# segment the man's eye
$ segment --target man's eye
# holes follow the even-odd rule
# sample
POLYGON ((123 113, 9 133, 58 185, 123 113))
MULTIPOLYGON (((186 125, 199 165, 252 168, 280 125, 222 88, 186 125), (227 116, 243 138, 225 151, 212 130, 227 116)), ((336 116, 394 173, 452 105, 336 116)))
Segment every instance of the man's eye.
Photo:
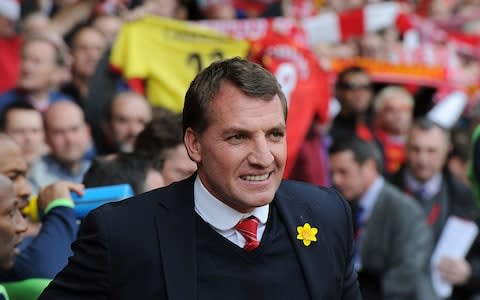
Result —
POLYGON ((228 138, 231 140, 240 140, 245 138, 245 136, 240 134, 235 134, 237 135, 233 135, 228 138))
POLYGON ((275 137, 284 137, 285 133, 283 132, 272 132, 272 136, 275 137))

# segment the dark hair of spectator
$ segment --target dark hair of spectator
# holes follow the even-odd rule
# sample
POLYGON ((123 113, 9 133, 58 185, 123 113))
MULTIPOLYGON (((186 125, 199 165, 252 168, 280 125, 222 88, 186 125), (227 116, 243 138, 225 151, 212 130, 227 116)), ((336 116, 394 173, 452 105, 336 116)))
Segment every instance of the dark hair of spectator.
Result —
POLYGON ((18 100, 20 101, 16 101, 9 105, 1 112, 0 117, 0 130, 3 131, 5 130, 7 125, 8 115, 12 110, 31 110, 36 111, 36 110, 29 102, 22 100, 18 100))
POLYGON ((93 160, 90 167, 84 176, 83 183, 87 188, 92 187, 120 184, 130 184, 135 194, 141 193, 145 191, 147 173, 151 167, 151 164, 148 159, 142 157, 131 153, 120 153, 111 159, 103 158, 97 158, 93 160))
POLYGON ((98 29, 88 24, 81 24, 83 25, 77 27, 70 33, 71 37, 67 42, 67 43, 72 50, 76 47, 77 40, 81 33, 85 31, 89 31, 96 32, 102 39, 106 39, 103 33, 98 29))
POLYGON ((285 120, 287 117, 287 102, 279 84, 272 74, 260 66, 256 64, 237 57, 231 59, 215 62, 198 74, 192 82, 186 94, 183 112, 183 131, 190 127, 198 133, 202 133, 209 125, 209 107, 211 102, 218 93, 222 84, 227 82, 238 88, 246 95, 250 97, 257 97, 270 102, 277 94, 280 99, 284 112, 285 120))
POLYGON ((450 145, 450 135, 449 131, 437 123, 427 118, 423 117, 414 121, 411 128, 417 128, 423 131, 428 131, 434 128, 438 128, 443 134, 445 138, 445 142, 450 145))
POLYGON ((138 136, 135 143, 134 151, 139 154, 149 156, 162 152, 167 149, 173 148, 183 143, 183 137, 181 119, 181 114, 177 114, 172 112, 165 112, 161 118, 156 118, 151 121, 138 136))
POLYGON ((337 89, 342 88, 342 86, 346 84, 345 79, 346 81, 346 77, 352 74, 362 73, 363 74, 367 74, 368 76, 368 72, 363 68, 358 66, 351 66, 344 69, 340 72, 338 73, 336 83, 336 87, 337 89))
POLYGON ((371 160, 375 162, 378 173, 382 173, 383 169, 383 161, 382 156, 380 151, 376 145, 370 142, 365 141, 355 137, 345 139, 340 139, 334 142, 329 149, 329 154, 331 155, 347 151, 351 151, 353 154, 354 161, 360 165, 363 165, 366 161, 371 160))

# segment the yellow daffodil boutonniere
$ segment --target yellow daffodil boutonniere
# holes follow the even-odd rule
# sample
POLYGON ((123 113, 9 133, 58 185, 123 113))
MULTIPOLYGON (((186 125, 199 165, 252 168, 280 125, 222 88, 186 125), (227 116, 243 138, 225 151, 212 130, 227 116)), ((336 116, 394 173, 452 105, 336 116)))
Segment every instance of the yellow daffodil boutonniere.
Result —
POLYGON ((311 227, 310 223, 306 223, 302 226, 297 226, 297 231, 298 233, 297 238, 298 240, 302 240, 305 246, 310 246, 311 242, 315 242, 317 241, 316 234, 318 233, 318 229, 314 227, 311 227))

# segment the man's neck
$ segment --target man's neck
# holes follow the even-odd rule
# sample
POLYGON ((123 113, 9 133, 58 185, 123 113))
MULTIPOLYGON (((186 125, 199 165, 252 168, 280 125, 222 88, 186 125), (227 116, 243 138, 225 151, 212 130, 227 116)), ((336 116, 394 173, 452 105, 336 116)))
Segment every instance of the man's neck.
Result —
POLYGON ((69 173, 74 175, 79 173, 82 169, 82 166, 83 160, 73 162, 67 161, 59 161, 57 158, 56 160, 61 166, 63 168, 69 172, 69 173))
POLYGON ((75 74, 77 75, 74 74, 72 79, 72 83, 77 89, 82 98, 86 98, 88 91, 88 82, 89 78, 75 74))
POLYGON ((49 89, 41 89, 37 90, 30 90, 26 92, 27 94, 28 99, 33 105, 37 104, 42 103, 49 100, 49 89))

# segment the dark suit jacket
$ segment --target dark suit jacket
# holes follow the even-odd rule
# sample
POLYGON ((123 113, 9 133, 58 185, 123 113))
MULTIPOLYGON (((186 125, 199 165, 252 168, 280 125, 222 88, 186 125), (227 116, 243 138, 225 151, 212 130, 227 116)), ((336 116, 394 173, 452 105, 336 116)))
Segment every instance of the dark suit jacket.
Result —
MULTIPOLYGON (((379 285, 383 294, 381 297, 374 297, 370 299, 422 300, 436 299, 434 292, 430 283, 428 270, 430 253, 432 248, 432 234, 425 221, 423 211, 415 200, 407 196, 386 181, 379 194, 366 228, 362 244, 361 256, 363 269, 378 276, 380 280, 379 285)), ((370 282, 362 282, 363 275, 360 275, 361 289, 364 293, 364 286, 368 289, 370 282)), ((369 299, 364 295, 365 300, 369 299)))
MULTIPOLYGON (((68 265, 54 280, 39 299, 177 299, 196 299, 196 236, 193 191, 194 175, 188 179, 138 196, 128 200, 106 205, 92 212, 85 220, 81 227, 79 238, 72 246, 74 254, 68 265)), ((313 299, 333 300, 338 299, 361 299, 352 262, 352 228, 350 211, 348 205, 334 190, 320 188, 301 183, 283 182, 276 194, 274 202, 290 234, 290 238, 304 272, 308 289, 313 299), (297 227, 306 223, 318 228, 317 241, 307 247, 297 238, 297 227)))

